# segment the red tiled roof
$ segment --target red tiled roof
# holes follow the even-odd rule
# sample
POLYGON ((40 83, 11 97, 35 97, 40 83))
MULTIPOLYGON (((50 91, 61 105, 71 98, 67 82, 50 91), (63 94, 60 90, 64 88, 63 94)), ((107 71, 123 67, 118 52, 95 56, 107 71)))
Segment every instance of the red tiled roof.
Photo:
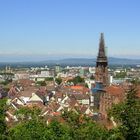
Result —
POLYGON ((76 100, 89 99, 89 95, 85 94, 73 94, 73 96, 76 100))
POLYGON ((63 96, 63 93, 61 92, 56 92, 55 97, 60 98, 64 97, 63 96))
POLYGON ((89 89, 85 87, 80 85, 75 85, 77 86, 70 86, 69 88, 74 91, 76 91, 84 93, 89 92, 89 89))
POLYGON ((89 107, 83 106, 80 108, 81 113, 84 114, 88 108, 89 107))
POLYGON ((34 84, 34 81, 27 79, 21 79, 17 81, 19 82, 17 83, 21 84, 21 85, 26 87, 32 85, 33 82, 34 84))
POLYGON ((37 88, 33 86, 29 86, 31 87, 27 87, 23 89, 25 90, 20 92, 20 96, 29 97, 31 97, 33 92, 34 94, 37 90, 37 88))
POLYGON ((140 99, 140 86, 138 86, 137 89, 137 97, 139 97, 140 99))
POLYGON ((61 114, 61 112, 53 112, 53 115, 56 116, 60 116, 61 114))
POLYGON ((125 91, 121 86, 116 86, 113 85, 106 87, 105 90, 108 94, 116 96, 122 95, 126 92, 125 91))
POLYGON ((140 90, 137 95, 140 99, 140 90))
POLYGON ((14 86, 11 88, 10 89, 8 93, 9 96, 14 96, 18 93, 17 92, 14 86))
POLYGON ((71 89, 76 90, 83 90, 85 87, 77 85, 78 86, 71 86, 71 89))
POLYGON ((36 107, 40 109, 44 108, 44 106, 42 102, 40 101, 31 101, 27 102, 27 107, 33 108, 31 107, 36 107))
POLYGON ((73 107, 77 104, 78 106, 79 104, 76 100, 72 98, 69 102, 68 102, 71 107, 73 107))

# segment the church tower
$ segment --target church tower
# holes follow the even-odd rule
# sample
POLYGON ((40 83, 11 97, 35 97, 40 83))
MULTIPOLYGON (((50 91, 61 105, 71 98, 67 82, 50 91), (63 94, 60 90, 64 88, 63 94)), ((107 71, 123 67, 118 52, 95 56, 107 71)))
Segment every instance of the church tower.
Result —
POLYGON ((96 63, 96 67, 95 78, 96 82, 102 83, 104 86, 108 85, 108 62, 105 50, 105 47, 104 36, 102 32, 101 35, 99 45, 99 49, 96 63))

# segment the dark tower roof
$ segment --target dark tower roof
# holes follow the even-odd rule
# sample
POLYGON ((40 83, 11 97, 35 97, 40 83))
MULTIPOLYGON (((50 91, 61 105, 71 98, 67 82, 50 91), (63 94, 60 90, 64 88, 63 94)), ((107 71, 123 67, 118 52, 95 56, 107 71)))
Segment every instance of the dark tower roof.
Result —
POLYGON ((105 47, 104 36, 102 32, 101 35, 99 45, 99 50, 97 58, 97 63, 100 62, 106 62, 107 64, 107 57, 105 51, 105 47))

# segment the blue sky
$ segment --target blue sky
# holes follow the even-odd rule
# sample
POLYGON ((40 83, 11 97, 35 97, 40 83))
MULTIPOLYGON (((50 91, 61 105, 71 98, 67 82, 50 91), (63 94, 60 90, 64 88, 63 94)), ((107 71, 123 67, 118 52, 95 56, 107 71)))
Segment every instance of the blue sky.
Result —
POLYGON ((107 48, 108 56, 120 57, 129 58, 140 58, 140 0, 0 0, 0 61, 20 61, 54 59, 59 59, 69 57, 83 57, 92 58, 96 57, 98 49, 99 39, 100 33, 104 32, 106 46, 107 48))

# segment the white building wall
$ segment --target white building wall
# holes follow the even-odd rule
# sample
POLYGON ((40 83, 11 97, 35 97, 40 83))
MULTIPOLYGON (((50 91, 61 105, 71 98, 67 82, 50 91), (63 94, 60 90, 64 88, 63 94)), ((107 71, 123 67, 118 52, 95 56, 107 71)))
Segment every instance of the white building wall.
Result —
POLYGON ((31 101, 39 101, 43 102, 43 100, 34 93, 33 93, 32 97, 28 100, 31 101))

